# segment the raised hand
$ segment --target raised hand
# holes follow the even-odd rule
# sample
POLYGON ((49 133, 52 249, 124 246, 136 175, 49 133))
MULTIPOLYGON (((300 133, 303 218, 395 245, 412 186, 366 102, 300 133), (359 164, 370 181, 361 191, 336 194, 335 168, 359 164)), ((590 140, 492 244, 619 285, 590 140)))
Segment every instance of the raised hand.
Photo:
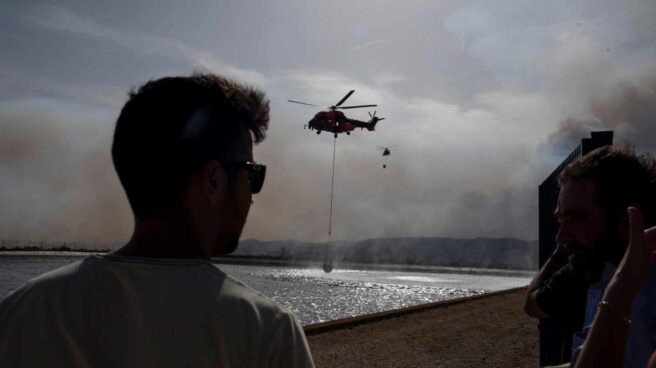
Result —
POLYGON ((643 216, 637 208, 630 206, 627 210, 629 219, 630 235, 629 243, 622 260, 606 289, 585 344, 576 365, 577 368, 598 367, 620 367, 624 366, 625 351, 629 332, 631 313, 634 300, 638 293, 646 284, 650 275, 656 248, 656 226, 645 230, 643 216))
POLYGON ((626 291, 631 296, 636 295, 645 285, 649 277, 652 265, 656 259, 656 226, 645 230, 643 217, 640 211, 634 207, 628 207, 627 212, 629 217, 630 235, 630 239, 629 244, 623 258, 618 267, 615 277, 617 282, 627 289, 626 291))

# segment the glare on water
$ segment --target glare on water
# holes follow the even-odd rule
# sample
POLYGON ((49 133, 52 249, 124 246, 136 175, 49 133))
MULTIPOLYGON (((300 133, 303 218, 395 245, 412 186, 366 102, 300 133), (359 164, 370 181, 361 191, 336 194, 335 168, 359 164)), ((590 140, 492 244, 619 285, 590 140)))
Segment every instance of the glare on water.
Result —
MULTIPOLYGON (((503 272, 490 275, 459 273, 439 273, 400 271, 342 269, 336 268, 329 274, 320 269, 265 266, 253 266, 220 264, 220 269, 293 311, 302 323, 306 324, 337 319, 404 307, 526 285, 531 279, 527 276, 520 276, 510 273, 504 276, 503 272)), ((0 259, 0 298, 4 296, 27 280, 40 274, 74 261, 76 259, 0 259)))

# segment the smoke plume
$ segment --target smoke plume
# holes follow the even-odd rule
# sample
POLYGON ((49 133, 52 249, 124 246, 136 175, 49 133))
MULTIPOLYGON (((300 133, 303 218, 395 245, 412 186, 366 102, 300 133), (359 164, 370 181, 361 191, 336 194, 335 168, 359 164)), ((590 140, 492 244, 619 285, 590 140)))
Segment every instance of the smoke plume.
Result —
POLYGON ((602 130, 614 130, 616 141, 627 141, 633 144, 638 151, 649 151, 653 152, 656 147, 656 76, 651 76, 633 83, 629 82, 618 83, 605 97, 595 99, 590 103, 588 111, 583 116, 566 118, 560 122, 558 130, 549 137, 546 145, 556 152, 562 152, 570 150, 578 144, 581 138, 590 136, 588 132, 602 130))

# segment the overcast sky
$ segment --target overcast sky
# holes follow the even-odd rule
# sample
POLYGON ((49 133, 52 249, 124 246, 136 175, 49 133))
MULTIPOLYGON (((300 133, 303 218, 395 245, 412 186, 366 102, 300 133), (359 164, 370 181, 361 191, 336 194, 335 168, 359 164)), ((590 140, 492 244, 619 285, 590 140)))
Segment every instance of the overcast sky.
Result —
MULTIPOLYGON (((333 140, 330 134, 317 135, 302 128, 317 109, 286 102, 290 98, 328 107, 354 88, 349 104, 378 104, 378 115, 388 118, 373 132, 361 131, 337 138, 333 240, 399 236, 506 237, 537 239, 537 186, 591 130, 614 129, 616 140, 630 140, 640 152, 654 152, 656 145, 656 5, 653 0, 617 1, 300 1, 157 1, 114 1, 106 7, 90 1, 2 1, 0 10, 0 239, 98 241, 125 241, 132 232, 132 216, 111 163, 110 148, 114 122, 131 89, 155 78, 204 71, 219 73, 262 87, 271 101, 271 121, 268 138, 255 149, 256 160, 269 166, 264 189, 256 197, 242 238, 327 241, 333 140), (385 170, 377 147, 394 145, 385 170)), ((366 121, 367 109, 347 110, 349 116, 366 121)))

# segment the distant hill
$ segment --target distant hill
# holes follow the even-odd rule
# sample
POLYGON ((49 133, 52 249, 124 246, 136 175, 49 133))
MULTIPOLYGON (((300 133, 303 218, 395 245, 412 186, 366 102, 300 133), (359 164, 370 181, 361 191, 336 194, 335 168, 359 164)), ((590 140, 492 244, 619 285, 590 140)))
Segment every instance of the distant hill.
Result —
POLYGON ((408 238, 382 238, 357 241, 341 241, 329 243, 308 243, 296 241, 269 241, 247 240, 241 241, 237 250, 231 255, 240 256, 271 257, 294 260, 322 260, 330 253, 335 262, 383 263, 498 268, 535 270, 538 266, 538 242, 509 238, 494 239, 490 238, 461 239, 447 238, 408 238))
MULTIPOLYGON (((310 243, 291 240, 275 241, 243 240, 236 251, 229 256, 236 257, 260 257, 299 261, 324 261, 328 255, 336 262, 376 263, 422 265, 455 266, 536 270, 538 266, 538 242, 509 238, 495 239, 491 238, 457 239, 451 238, 406 237, 402 238, 382 238, 357 241, 340 241, 328 243, 310 243)), ((102 252, 118 248, 122 243, 90 243, 27 241, 10 241, 4 240, 1 244, 0 251, 75 251, 102 252)))

